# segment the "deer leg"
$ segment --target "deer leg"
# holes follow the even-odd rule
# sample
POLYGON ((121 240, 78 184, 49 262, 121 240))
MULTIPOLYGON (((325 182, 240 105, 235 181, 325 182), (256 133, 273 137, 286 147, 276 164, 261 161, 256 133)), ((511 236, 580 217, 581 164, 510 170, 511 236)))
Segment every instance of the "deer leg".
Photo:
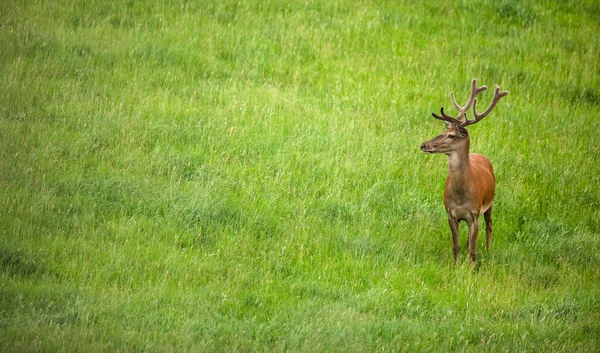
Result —
POLYGON ((468 234, 469 240, 470 256, 471 258, 475 267, 476 263, 476 246, 479 226, 478 225, 478 219, 477 215, 474 215, 469 221, 468 219, 469 232, 469 236, 468 234))
POLYGON ((449 214, 448 217, 448 221, 452 234, 453 248, 454 262, 456 266, 458 255, 460 250, 459 239, 458 240, 459 232, 459 225, 458 221, 449 214))
POLYGON ((485 211, 484 215, 486 226, 486 249, 489 253, 491 247, 492 231, 492 210, 493 206, 490 206, 486 212, 485 211))

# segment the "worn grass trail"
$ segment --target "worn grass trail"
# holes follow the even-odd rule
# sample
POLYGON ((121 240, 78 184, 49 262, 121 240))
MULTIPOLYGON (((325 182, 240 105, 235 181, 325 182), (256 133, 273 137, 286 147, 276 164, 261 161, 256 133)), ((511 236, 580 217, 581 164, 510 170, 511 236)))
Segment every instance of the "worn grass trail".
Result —
MULTIPOLYGON (((292 1, 116 2, 74 1, 48 2, 21 1, 0 3, 0 315, 0 351, 139 351, 162 352, 229 351, 598 351, 600 260, 599 96, 600 7, 593 1, 536 1, 402 2, 292 1), (429 114, 451 104, 447 93, 454 90, 459 101, 466 98, 472 77, 491 87, 495 83, 511 92, 483 122, 471 127, 471 150, 490 157, 497 175, 493 251, 488 254, 479 236, 479 271, 473 272, 463 246, 458 268, 453 266, 450 234, 441 200, 446 170, 445 156, 424 156, 417 147, 443 129, 429 114)), ((492 99, 488 89, 481 101, 492 99)))

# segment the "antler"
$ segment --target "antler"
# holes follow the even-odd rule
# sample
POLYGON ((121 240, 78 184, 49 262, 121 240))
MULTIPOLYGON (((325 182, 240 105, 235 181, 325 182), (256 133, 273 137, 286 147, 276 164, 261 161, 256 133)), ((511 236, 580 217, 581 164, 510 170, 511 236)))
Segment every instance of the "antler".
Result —
POLYGON ((476 118, 469 120, 465 115, 465 121, 461 123, 461 126, 466 127, 466 126, 474 124, 478 122, 488 115, 495 107, 498 101, 505 96, 508 95, 508 91, 504 91, 500 92, 500 87, 497 85, 495 85, 494 90, 494 96, 490 105, 483 113, 479 114, 476 109, 477 98, 475 100, 473 106, 473 113, 476 118))
POLYGON ((489 114, 495 107, 498 101, 505 96, 508 95, 508 91, 504 91, 500 92, 500 87, 495 84, 494 91, 494 96, 490 105, 483 113, 479 114, 476 109, 477 100, 476 96, 487 89, 486 85, 477 88, 476 79, 473 79, 471 86, 471 94, 466 104, 462 107, 457 104, 454 96, 454 92, 451 92, 450 96, 454 105, 459 112, 458 116, 455 118, 446 114, 443 108, 441 108, 441 116, 434 113, 431 114, 437 119, 445 121, 455 125, 458 125, 464 127, 477 123, 489 114), (473 104, 473 111, 475 118, 470 120, 467 117, 466 113, 471 106, 473 104), (460 120, 464 116, 464 121, 460 120))
POLYGON ((471 106, 476 100, 476 96, 483 91, 487 90, 487 86, 484 85, 478 88, 477 87, 476 80, 474 77, 471 84, 471 93, 469 98, 467 102, 464 107, 459 106, 456 101, 454 95, 453 90, 450 94, 450 96, 454 105, 459 112, 459 113, 456 119, 459 120, 464 116, 466 117, 466 113, 471 106))

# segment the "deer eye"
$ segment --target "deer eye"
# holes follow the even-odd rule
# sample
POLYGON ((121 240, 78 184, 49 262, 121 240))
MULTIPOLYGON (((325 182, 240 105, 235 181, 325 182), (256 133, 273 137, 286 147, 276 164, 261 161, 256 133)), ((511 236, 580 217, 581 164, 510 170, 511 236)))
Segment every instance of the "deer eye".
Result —
POLYGON ((446 136, 450 139, 454 139, 455 137, 455 135, 451 134, 450 134, 446 136))

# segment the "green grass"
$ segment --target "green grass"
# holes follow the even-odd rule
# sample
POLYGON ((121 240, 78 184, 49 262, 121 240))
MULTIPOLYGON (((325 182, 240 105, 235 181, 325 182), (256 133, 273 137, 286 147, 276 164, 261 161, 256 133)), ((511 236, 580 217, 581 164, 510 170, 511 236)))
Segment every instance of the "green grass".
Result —
MULTIPOLYGON (((589 352, 599 350, 600 318, 600 118, 600 7, 596 1, 292 1, 71 1, 7 1, 0 3, 0 321, 0 350, 8 352, 48 351, 81 352, 147 351, 152 352, 282 351, 303 352, 431 351, 589 352), (450 233, 441 199, 447 170, 445 156, 424 156, 417 147, 443 129, 430 113, 450 104, 448 93, 454 89, 459 100, 465 99, 473 76, 483 85, 497 84, 511 92, 486 120, 470 128, 472 151, 484 154, 492 160, 497 176, 493 252, 486 254, 483 237, 479 237, 479 268, 474 273, 464 246, 456 268, 453 264, 450 233)), ((463 224, 461 245, 467 236, 463 224)))

